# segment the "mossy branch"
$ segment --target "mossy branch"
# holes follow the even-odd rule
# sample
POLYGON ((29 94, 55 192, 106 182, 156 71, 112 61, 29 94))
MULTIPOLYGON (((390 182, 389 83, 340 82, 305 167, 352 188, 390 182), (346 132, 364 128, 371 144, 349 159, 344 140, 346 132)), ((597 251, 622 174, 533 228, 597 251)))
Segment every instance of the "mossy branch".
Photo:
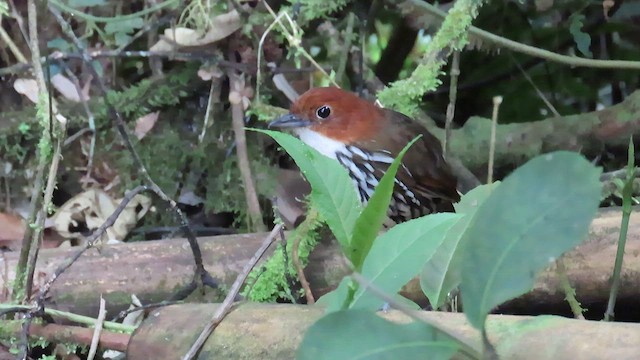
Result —
POLYGON ((467 34, 473 20, 476 16, 483 1, 465 0, 458 0, 446 17, 440 28, 430 43, 422 59, 422 63, 418 65, 409 78, 393 82, 390 87, 383 90, 378 94, 378 98, 384 106, 390 107, 409 115, 413 115, 417 108, 418 99, 426 92, 434 90, 441 82, 438 77, 443 74, 442 68, 446 62, 444 58, 453 50, 461 50, 468 43, 467 34))

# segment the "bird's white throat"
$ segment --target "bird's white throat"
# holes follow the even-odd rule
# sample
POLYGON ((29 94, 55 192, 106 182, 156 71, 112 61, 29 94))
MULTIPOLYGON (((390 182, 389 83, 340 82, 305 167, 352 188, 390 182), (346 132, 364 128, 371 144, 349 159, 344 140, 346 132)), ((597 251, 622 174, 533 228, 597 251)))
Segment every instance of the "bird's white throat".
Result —
POLYGON ((300 128, 295 130, 295 132, 300 139, 305 143, 318 151, 322 154, 328 157, 333 159, 337 159, 336 153, 342 153, 346 152, 346 146, 341 142, 334 140, 314 131, 307 128, 300 128))

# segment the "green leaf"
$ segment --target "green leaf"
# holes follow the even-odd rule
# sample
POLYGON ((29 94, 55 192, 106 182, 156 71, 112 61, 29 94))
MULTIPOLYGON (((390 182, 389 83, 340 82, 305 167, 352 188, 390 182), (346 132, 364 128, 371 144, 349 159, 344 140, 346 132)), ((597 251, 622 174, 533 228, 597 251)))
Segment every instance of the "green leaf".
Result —
POLYGON ((623 186, 622 191, 621 197, 623 200, 622 209, 623 213, 630 214, 631 212, 632 201, 633 191, 633 185, 635 178, 634 174, 635 172, 635 151, 634 147, 633 138, 631 138, 628 147, 628 152, 627 177, 623 186))
POLYGON ((123 46, 130 42, 130 41, 132 38, 132 36, 131 36, 126 33, 122 32, 117 32, 119 33, 115 33, 114 36, 115 44, 118 46, 123 46))
POLYGON ((407 324, 398 324, 385 320, 370 312, 349 310, 331 313, 321 318, 308 329, 297 352, 296 359, 301 360, 337 360, 354 359, 363 360, 386 359, 428 359, 432 360, 449 359, 456 353, 459 348, 458 344, 449 337, 429 325, 419 322, 415 322, 407 324))
MULTIPOLYGON (((442 242, 447 232, 462 216, 454 213, 439 213, 418 218, 395 226, 377 238, 364 262, 362 269, 362 276, 370 280, 373 285, 388 294, 395 294, 421 270, 424 265, 433 255, 442 242)), ((351 307, 352 308, 376 310, 382 305, 383 301, 368 293, 361 287, 356 290, 351 307)))
POLYGON ((48 48, 57 49, 64 52, 65 51, 69 51, 72 47, 72 46, 69 42, 64 39, 60 37, 57 37, 47 42, 47 46, 48 48))
POLYGON ((320 297, 316 303, 321 306, 325 306, 325 313, 329 313, 341 310, 347 309, 350 303, 353 296, 353 292, 352 287, 353 283, 350 277, 346 276, 348 277, 344 277, 336 289, 320 297))
POLYGON ((407 144, 392 163, 387 170, 376 187, 366 206, 356 221, 349 251, 347 255, 357 271, 361 270, 363 262, 380 230, 387 215, 390 201, 393 191, 395 183, 395 177, 404 155, 408 149, 422 136, 420 135, 407 144))
POLYGON ((463 238, 463 265, 461 277, 461 290, 464 301, 464 310, 470 323, 477 328, 483 328, 487 314, 497 305, 527 292, 533 287, 536 274, 584 239, 587 234, 589 225, 597 210, 600 198, 600 186, 599 178, 601 171, 577 153, 561 151, 539 156, 531 160, 508 176, 479 208, 463 238))
POLYGON ((288 134, 274 131, 255 129, 249 129, 269 135, 280 144, 295 161, 312 187, 311 199, 321 216, 330 228, 345 252, 349 249, 351 238, 356 220, 362 211, 361 203, 352 181, 347 172, 338 162, 323 155, 296 138, 288 134))
POLYGON ((591 39, 590 35, 582 31, 583 23, 585 16, 581 14, 578 14, 571 16, 570 21, 571 21, 569 30, 579 51, 584 55, 590 58, 594 57, 591 51, 590 52, 591 39))
POLYGON ((489 196, 499 183, 481 185, 475 188, 461 198, 460 202, 455 205, 456 212, 465 215, 449 229, 442 243, 437 249, 435 253, 427 262, 423 268, 420 277, 420 284, 431 305, 435 309, 440 308, 444 303, 449 293, 457 287, 460 283, 461 261, 462 251, 459 250, 464 247, 460 241, 479 207, 489 196))
POLYGON ((108 22, 105 26, 105 31, 107 34, 124 33, 124 34, 129 33, 136 29, 142 28, 144 25, 144 20, 140 17, 136 17, 132 18, 128 18, 121 20, 116 20, 108 22))

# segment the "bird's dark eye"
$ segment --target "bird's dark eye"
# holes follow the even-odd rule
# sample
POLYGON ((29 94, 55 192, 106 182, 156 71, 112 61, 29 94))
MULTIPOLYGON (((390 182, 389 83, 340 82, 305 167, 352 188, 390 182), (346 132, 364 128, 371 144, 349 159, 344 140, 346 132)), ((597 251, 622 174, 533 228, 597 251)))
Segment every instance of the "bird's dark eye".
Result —
POLYGON ((326 119, 330 114, 331 112, 330 107, 325 105, 317 109, 316 113, 318 117, 322 119, 326 119))

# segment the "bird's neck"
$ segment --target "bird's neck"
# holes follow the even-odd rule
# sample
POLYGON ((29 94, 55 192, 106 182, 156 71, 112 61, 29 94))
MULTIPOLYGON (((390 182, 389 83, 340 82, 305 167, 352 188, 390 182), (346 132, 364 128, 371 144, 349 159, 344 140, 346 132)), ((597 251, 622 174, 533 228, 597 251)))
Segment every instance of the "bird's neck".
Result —
POLYGON ((324 155, 333 159, 337 159, 337 153, 344 153, 346 150, 346 145, 339 141, 330 138, 312 130, 307 128, 302 128, 295 131, 298 136, 303 142, 312 147, 324 155))

